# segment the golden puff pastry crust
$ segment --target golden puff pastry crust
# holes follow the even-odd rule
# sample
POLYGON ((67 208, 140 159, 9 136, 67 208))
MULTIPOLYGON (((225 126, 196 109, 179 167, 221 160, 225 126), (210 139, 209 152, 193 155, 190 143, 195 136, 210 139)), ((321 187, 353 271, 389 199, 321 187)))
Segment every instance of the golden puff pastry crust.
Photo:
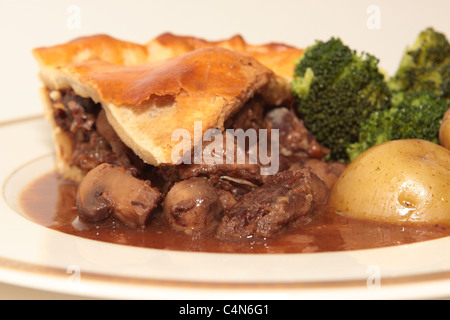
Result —
POLYGON ((37 48, 33 52, 39 64, 49 67, 54 67, 90 60, 99 60, 127 66, 137 65, 172 58, 200 48, 211 47, 220 47, 250 55, 277 74, 289 80, 293 77, 295 62, 303 53, 303 49, 280 43, 272 43, 257 45, 247 43, 242 36, 236 35, 230 38, 217 41, 210 41, 197 37, 176 35, 171 33, 164 33, 144 44, 139 44, 117 39, 107 35, 96 35, 79 38, 67 43, 48 47, 37 48))
MULTIPOLYGON (((106 113, 107 119, 122 141, 147 163, 152 165, 171 164, 180 160, 172 158, 172 150, 179 141, 172 141, 172 133, 177 129, 185 129, 194 137, 194 121, 201 121, 203 133, 209 129, 224 129, 224 122, 241 108, 256 94, 261 95, 267 103, 276 106, 291 98, 291 91, 287 80, 250 55, 218 46, 202 45, 195 49, 163 56, 161 48, 158 58, 149 59, 155 52, 148 54, 144 47, 105 36, 95 36, 81 39, 54 47, 34 49, 34 54, 40 66, 40 76, 48 92, 54 90, 72 89, 76 94, 101 104, 106 113)), ((44 103, 48 117, 52 121, 56 144, 68 140, 60 137, 62 133, 51 119, 51 99, 45 99, 44 103)), ((59 145, 60 154, 59 159, 61 169, 78 171, 67 163, 69 146, 59 145)))
POLYGON ((302 55, 304 50, 289 45, 278 43, 272 43, 257 45, 247 43, 242 36, 236 35, 228 39, 216 41, 210 41, 200 38, 188 36, 181 36, 170 33, 164 33, 146 44, 147 50, 150 60, 159 59, 164 59, 182 54, 197 49, 207 47, 220 47, 250 55, 277 74, 290 80, 293 78, 294 69, 296 60, 302 55))

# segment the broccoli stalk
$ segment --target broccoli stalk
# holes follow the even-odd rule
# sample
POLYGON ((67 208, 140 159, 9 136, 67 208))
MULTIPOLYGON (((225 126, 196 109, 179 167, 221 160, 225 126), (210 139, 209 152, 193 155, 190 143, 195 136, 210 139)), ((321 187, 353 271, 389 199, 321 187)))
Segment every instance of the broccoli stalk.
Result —
POLYGON ((368 117, 374 111, 387 109, 391 107, 390 100, 390 92, 385 81, 385 75, 378 70, 378 59, 367 53, 359 54, 344 44, 340 39, 333 38, 326 42, 318 41, 308 48, 296 64, 292 89, 298 103, 298 110, 306 126, 319 142, 330 150, 329 159, 336 161, 349 161, 346 150, 350 145, 358 140, 362 120, 368 117))

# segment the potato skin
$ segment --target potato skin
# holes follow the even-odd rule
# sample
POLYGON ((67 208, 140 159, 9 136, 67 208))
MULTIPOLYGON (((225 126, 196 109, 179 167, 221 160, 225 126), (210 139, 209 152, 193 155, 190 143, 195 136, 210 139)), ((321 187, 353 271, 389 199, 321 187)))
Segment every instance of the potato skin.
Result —
POLYGON ((450 150, 436 144, 422 140, 412 139, 406 140, 389 141, 369 149, 354 160, 342 174, 332 189, 328 203, 330 207, 344 215, 359 218, 386 222, 394 224, 431 224, 450 225, 450 150))
POLYGON ((439 136, 439 140, 441 145, 448 149, 450 149, 450 108, 445 114, 443 118, 443 120, 440 127, 439 136))

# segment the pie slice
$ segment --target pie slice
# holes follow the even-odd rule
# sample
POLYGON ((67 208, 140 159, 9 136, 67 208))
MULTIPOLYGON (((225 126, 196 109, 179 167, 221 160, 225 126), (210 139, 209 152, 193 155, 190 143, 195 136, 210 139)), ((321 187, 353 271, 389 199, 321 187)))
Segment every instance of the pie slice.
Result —
POLYGON ((40 76, 44 85, 42 93, 46 115, 51 124, 57 151, 56 168, 61 175, 78 182, 92 169, 101 163, 112 163, 127 167, 158 166, 178 163, 181 159, 173 157, 172 150, 180 142, 172 140, 172 133, 178 129, 186 130, 194 139, 191 148, 200 142, 201 136, 194 137, 194 124, 200 121, 202 125, 202 134, 209 129, 224 130, 226 121, 257 99, 267 106, 275 107, 285 104, 292 98, 289 83, 293 67, 293 58, 298 58, 302 51, 288 46, 274 44, 255 46, 247 45, 240 36, 225 41, 211 42, 196 38, 164 34, 144 45, 127 42, 102 35, 83 38, 65 44, 35 49, 33 53, 40 67, 40 76))
POLYGON ((269 237, 308 217, 314 206, 322 203, 328 191, 327 186, 305 166, 309 159, 322 159, 329 151, 319 144, 296 115, 290 84, 295 62, 303 51, 282 44, 248 45, 239 35, 224 41, 210 42, 197 38, 164 34, 143 45, 123 41, 102 35, 82 38, 68 43, 34 50, 34 56, 39 64, 45 113, 51 125, 56 146, 56 171, 65 178, 79 182, 76 203, 79 220, 95 224, 112 218, 131 228, 145 228, 154 212, 160 212, 171 228, 191 235, 223 231, 219 238, 269 237), (243 133, 240 147, 236 132, 243 133), (226 139, 226 145, 214 143, 226 139), (214 139, 206 134, 214 131, 214 139), (198 149, 202 157, 198 162, 198 149), (253 207, 255 201, 263 203, 253 207))

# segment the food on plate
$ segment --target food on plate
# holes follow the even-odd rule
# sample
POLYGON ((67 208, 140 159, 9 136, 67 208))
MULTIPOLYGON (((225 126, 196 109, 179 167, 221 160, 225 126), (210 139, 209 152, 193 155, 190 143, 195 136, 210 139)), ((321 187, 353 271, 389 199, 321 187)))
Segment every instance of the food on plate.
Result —
POLYGON ((433 93, 426 91, 422 91, 411 95, 397 106, 385 110, 373 112, 369 117, 362 122, 358 141, 350 145, 347 150, 350 160, 354 160, 361 153, 371 147, 386 141, 405 139, 421 139, 437 143, 439 143, 439 131, 444 113, 449 109, 449 105, 439 96, 433 93))
POLYGON ((41 76, 45 85, 43 92, 47 110, 57 141, 64 145, 58 155, 58 164, 62 173, 70 178, 78 180, 97 165, 103 162, 113 162, 137 167, 133 162, 142 160, 147 164, 156 165, 176 163, 182 156, 177 154, 174 159, 172 150, 178 143, 172 136, 176 129, 187 130, 195 145, 200 144, 199 140, 208 129, 224 130, 225 121, 246 105, 261 103, 270 106, 281 106, 290 96, 287 84, 271 71, 249 56, 221 48, 202 48, 168 60, 163 63, 147 64, 132 67, 113 64, 104 61, 90 60, 80 63, 76 62, 55 68, 41 67, 41 76), (131 159, 125 154, 110 152, 108 141, 98 133, 97 115, 102 111, 106 114, 107 126, 111 126, 122 142, 132 150, 139 158, 131 159), (201 133, 194 137, 194 121, 202 121, 201 133))
POLYGON ((450 225, 450 150, 431 142, 418 139, 407 139, 403 140, 389 141, 369 149, 356 158, 341 175, 333 188, 328 202, 331 207, 342 214, 358 218, 374 220, 403 225, 413 223, 419 224, 450 225))
POLYGON ((386 141, 400 139, 423 139, 434 142, 439 144, 439 131, 440 121, 450 105, 450 44, 443 33, 438 32, 431 28, 427 29, 420 33, 412 47, 406 49, 396 73, 387 82, 391 92, 392 108, 381 111, 375 111, 362 122, 358 141, 350 145, 347 152, 351 161, 362 152, 370 147, 386 141))
POLYGON ((85 37, 63 44, 35 49, 33 53, 39 65, 45 115, 50 123, 56 148, 55 171, 70 192, 63 192, 74 204, 65 208, 57 206, 60 221, 70 221, 55 227, 66 232, 100 240, 150 247, 219 252, 309 252, 374 247, 422 240, 449 234, 449 150, 443 147, 449 145, 448 86, 448 43, 444 35, 427 28, 404 57, 397 73, 390 78, 378 68, 378 59, 367 53, 358 54, 337 38, 316 42, 305 50, 288 45, 275 43, 252 45, 239 36, 217 41, 165 33, 144 44, 131 43, 103 35, 85 37), (368 235, 366 240, 361 239, 361 232, 368 235))
POLYGON ((348 47, 338 38, 332 38, 327 41, 319 41, 307 48, 295 67, 294 79, 292 86, 298 103, 297 107, 307 129, 326 147, 330 149, 329 158, 336 161, 348 161, 346 150, 349 145, 357 141, 361 122, 370 115, 371 111, 384 110, 391 107, 390 100, 390 92, 385 81, 385 75, 380 71, 377 58, 367 53, 360 54, 348 47))
MULTIPOLYGON (((398 69, 394 75, 388 80, 388 84, 394 96, 394 100, 404 100, 403 96, 425 91, 430 91, 442 97, 449 105, 450 101, 450 44, 444 34, 432 28, 428 28, 419 34, 413 45, 405 50, 398 69)), ((400 103, 396 101, 395 104, 400 103)))
MULTIPOLYGON (((143 228, 154 213, 162 210, 169 224, 175 229, 190 234, 213 232, 224 219, 250 204, 242 197, 260 189, 267 194, 268 202, 262 212, 269 224, 277 221, 277 232, 285 229, 305 215, 312 212, 315 204, 323 202, 329 191, 328 185, 315 183, 316 189, 297 186, 291 178, 279 180, 287 185, 269 197, 273 184, 265 170, 273 168, 275 172, 287 170, 295 164, 308 179, 308 185, 319 179, 310 168, 302 168, 307 159, 316 158, 320 162, 328 152, 306 129, 292 108, 293 99, 287 74, 277 74, 250 55, 218 46, 204 45, 148 63, 144 59, 142 47, 109 38, 93 37, 50 48, 40 48, 33 51, 40 64, 40 75, 45 87, 42 91, 47 115, 52 127, 57 149, 56 163, 58 172, 64 177, 80 183, 77 200, 80 221, 96 222, 112 217, 130 227, 143 228), (259 149, 265 141, 270 149, 263 159, 247 162, 252 156, 250 142, 243 145, 232 134, 229 145, 230 132, 260 133, 262 129, 266 135, 256 136, 259 149), (282 193, 292 189, 296 194, 290 199, 278 198, 282 193), (52 58, 54 54, 65 55, 62 64, 56 64, 52 58), (304 211, 295 207, 302 198, 306 202, 304 211), (244 164, 238 161, 239 152, 244 153, 244 164), (283 154, 278 155, 278 143, 283 147, 283 154), (226 145, 217 146, 216 141, 225 141, 226 145), (215 135, 205 138, 212 129, 215 135), (267 163, 267 157, 275 163, 267 163)), ((267 62, 266 56, 284 58, 286 52, 301 55, 302 51, 286 46, 270 44, 261 47, 256 56, 267 62)), ((186 38, 171 38, 174 51, 186 38)), ((255 229, 245 236, 263 237, 267 234, 255 229)), ((285 66, 290 61, 280 60, 278 66, 285 66)), ((148 57, 156 53, 152 45, 148 57)), ((234 238, 234 233, 220 236, 234 238)), ((231 43, 241 38, 233 37, 231 43)))
MULTIPOLYGON (((243 195, 224 218, 218 228, 217 232, 218 238, 229 239, 238 239, 252 237, 269 237, 277 233, 287 225, 300 219, 305 217, 313 210, 315 201, 319 202, 323 200, 318 198, 314 192, 313 188, 313 180, 310 169, 300 169, 298 170, 286 170, 268 178, 261 188, 257 188, 243 195)), ((320 184, 319 189, 324 187, 320 184)))
POLYGON ((218 225, 223 214, 224 209, 220 195, 220 190, 216 190, 213 184, 203 177, 193 177, 188 179, 176 182, 167 194, 164 200, 163 207, 164 214, 171 226, 188 234, 202 233, 214 230, 218 225))
POLYGON ((79 185, 77 196, 77 205, 78 213, 80 218, 88 221, 100 221, 106 219, 112 215, 127 226, 132 228, 143 227, 149 216, 161 201, 162 197, 161 193, 150 185, 150 182, 135 178, 132 173, 125 168, 106 163, 104 163, 89 171, 79 185))
POLYGON ((398 139, 422 139, 438 142, 439 118, 442 118, 450 103, 450 45, 445 35, 431 28, 427 28, 419 34, 413 46, 406 49, 396 73, 390 78, 378 68, 378 59, 367 53, 359 54, 346 45, 338 38, 332 38, 326 42, 320 41, 309 47, 297 62, 292 85, 294 94, 297 99, 299 112, 307 127, 318 141, 331 150, 328 159, 343 161, 351 161, 370 147, 386 141, 398 139))

